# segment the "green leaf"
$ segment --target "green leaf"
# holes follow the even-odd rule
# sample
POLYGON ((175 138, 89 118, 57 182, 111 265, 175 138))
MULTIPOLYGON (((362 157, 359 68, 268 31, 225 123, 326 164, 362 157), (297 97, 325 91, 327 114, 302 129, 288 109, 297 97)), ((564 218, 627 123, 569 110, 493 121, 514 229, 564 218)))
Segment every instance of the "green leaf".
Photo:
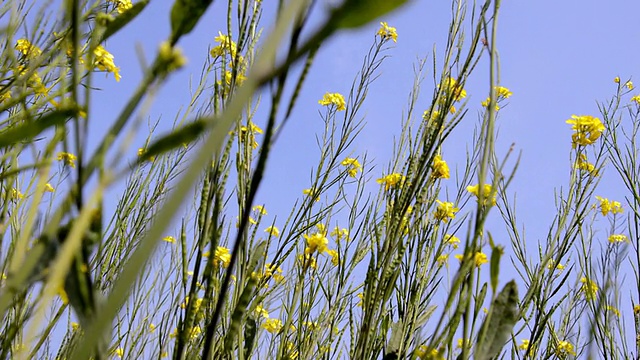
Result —
POLYGON ((135 3, 132 7, 116 17, 111 21, 106 24, 106 28, 102 36, 101 43, 116 33, 130 22, 137 16, 141 13, 148 4, 150 0, 142 0, 135 3))
POLYGON ((54 110, 43 115, 39 118, 34 120, 26 121, 22 124, 8 129, 5 131, 0 133, 0 149, 2 149, 16 144, 20 142, 28 142, 47 129, 51 127, 64 124, 66 120, 74 116, 77 110, 75 109, 66 108, 64 109, 54 110))
POLYGON ((149 158, 172 150, 178 147, 193 141, 205 131, 206 127, 206 122, 203 120, 196 120, 193 122, 188 124, 181 128, 176 130, 172 133, 157 140, 147 148, 145 152, 139 156, 138 162, 141 163, 145 161, 149 158))
POLYGON ((356 28, 364 25, 379 17, 391 12, 401 6, 406 4, 409 0, 345 0, 342 5, 334 10, 332 16, 336 16, 339 19, 338 24, 338 28, 356 28))
POLYGON ((175 45, 180 37, 189 33, 194 29, 197 23, 212 2, 212 0, 176 0, 171 11, 171 45, 175 45))
POLYGON ((516 283, 512 279, 503 289, 493 302, 491 308, 480 329, 480 333, 475 348, 474 360, 487 360, 492 359, 499 355, 504 345, 510 338, 514 327, 519 317, 518 304, 518 292, 516 283))
POLYGON ((257 331, 257 324, 255 319, 249 317, 245 323, 244 334, 244 359, 251 359, 251 353, 255 344, 255 342, 257 331))
POLYGON ((497 246, 492 248, 491 260, 490 265, 490 276, 492 291, 494 294, 497 290, 498 281, 500 266, 500 260, 502 255, 504 251, 502 246, 497 246))

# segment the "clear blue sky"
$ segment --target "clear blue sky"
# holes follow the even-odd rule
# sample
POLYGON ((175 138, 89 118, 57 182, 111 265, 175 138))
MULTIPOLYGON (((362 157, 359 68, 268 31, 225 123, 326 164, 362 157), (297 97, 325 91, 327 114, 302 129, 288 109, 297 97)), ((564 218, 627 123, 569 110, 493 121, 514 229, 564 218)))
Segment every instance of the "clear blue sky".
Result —
MULTIPOLYGON (((520 225, 526 227, 528 243, 532 246, 544 238, 555 211, 554 188, 567 185, 570 165, 569 160, 571 128, 564 122, 574 114, 598 115, 597 101, 607 101, 615 92, 614 76, 627 79, 640 76, 640 28, 638 21, 640 2, 634 0, 618 1, 505 1, 500 12, 498 43, 501 65, 501 84, 515 93, 499 114, 498 156, 504 155, 513 142, 516 153, 522 151, 520 167, 509 192, 517 194, 520 225)), ((344 32, 334 38, 320 51, 291 120, 275 145, 258 201, 266 204, 270 216, 276 215, 283 220, 302 189, 309 187, 310 172, 318 156, 315 136, 321 129, 318 101, 326 91, 347 93, 379 26, 378 21, 357 31, 344 32)), ((391 154, 393 135, 398 133, 414 78, 413 66, 418 58, 432 55, 433 46, 443 50, 450 17, 450 1, 412 1, 408 6, 382 19, 398 29, 398 43, 386 53, 390 56, 381 69, 381 76, 373 85, 363 109, 367 125, 353 149, 355 155, 369 154, 376 162, 375 176, 383 173, 391 154)), ((135 47, 137 43, 144 49, 149 63, 157 45, 169 35, 168 16, 172 1, 152 1, 139 20, 111 39, 106 48, 114 54, 117 65, 121 67, 122 81, 116 84, 112 76, 98 79, 104 94, 95 96, 92 112, 107 127, 142 77, 135 47)), ((189 59, 189 65, 173 76, 160 92, 151 112, 151 122, 162 116, 159 131, 169 130, 176 113, 189 101, 189 77, 196 85, 207 49, 219 31, 226 32, 223 19, 226 2, 216 1, 196 30, 179 43, 189 59)), ((454 171, 455 166, 462 168, 465 148, 469 145, 481 102, 489 95, 486 58, 467 84, 470 112, 445 148, 444 156, 454 171)), ((605 197, 623 200, 613 171, 607 171, 597 193, 605 197)), ((419 115, 428 106, 432 83, 426 78, 421 97, 424 104, 415 115, 419 115)), ((504 227, 495 212, 489 226, 494 236, 503 232, 504 227)), ((270 21, 274 0, 263 0, 267 8, 262 18, 270 21)), ((148 134, 140 133, 131 154, 132 159, 148 134)), ((509 239, 497 237, 496 242, 509 246, 509 239)), ((102 130, 99 124, 93 131, 100 135, 102 130)), ((266 120, 257 118, 256 122, 261 125, 266 120)), ((505 259, 503 269, 511 263, 505 259)))

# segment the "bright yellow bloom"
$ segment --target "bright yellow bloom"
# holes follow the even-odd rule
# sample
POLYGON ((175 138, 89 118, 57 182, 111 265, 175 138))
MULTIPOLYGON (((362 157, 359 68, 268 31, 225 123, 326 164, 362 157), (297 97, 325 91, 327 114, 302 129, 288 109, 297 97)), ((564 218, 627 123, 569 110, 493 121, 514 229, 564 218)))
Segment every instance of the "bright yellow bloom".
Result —
POLYGON ((616 307, 609 305, 605 306, 606 310, 613 312, 617 317, 620 317, 620 312, 616 307))
POLYGON ((582 277, 580 280, 582 284, 581 291, 583 291, 587 300, 595 300, 595 298, 599 289, 599 288, 596 282, 585 277, 582 277))
MULTIPOLYGON (((484 205, 486 205, 489 199, 489 197, 492 191, 492 186, 489 184, 484 184, 483 187, 483 199, 484 205)), ((477 185, 469 186, 467 187, 467 191, 476 196, 477 197, 479 197, 479 184, 475 184, 477 185)), ((490 200, 491 206, 495 206, 496 204, 496 198, 497 194, 495 193, 494 193, 490 200)))
POLYGON ((574 350, 574 346, 570 343, 567 341, 559 341, 556 347, 556 353, 559 357, 563 358, 569 355, 575 356, 577 354, 574 350))
POLYGON ((5 90, 5 92, 1 94, 0 95, 0 103, 4 103, 3 102, 8 100, 12 98, 11 97, 12 95, 10 90, 5 90))
POLYGON ((272 277, 276 282, 280 283, 285 280, 283 274, 282 276, 283 271, 281 267, 273 265, 270 263, 266 263, 265 266, 264 277, 272 277))
POLYGON ((441 254, 443 255, 439 255, 436 260, 439 266, 442 266, 447 263, 448 259, 449 259, 449 255, 447 254, 441 254))
MULTIPOLYGON (((490 98, 488 96, 487 99, 481 102, 481 105, 486 108, 488 108, 490 102, 490 98)), ((496 102, 495 107, 495 111, 499 111, 500 109, 500 107, 496 102)))
POLYGON ((266 319, 270 318, 269 317, 269 314, 267 310, 262 307, 261 305, 257 305, 255 309, 256 314, 266 319))
POLYGON ((215 58, 221 56, 228 53, 232 59, 235 59, 237 51, 237 46, 235 42, 228 36, 223 34, 219 30, 219 35, 213 39, 220 44, 210 50, 210 55, 215 58))
POLYGON ((433 177, 437 179, 443 178, 441 179, 449 179, 450 177, 450 171, 446 161, 442 160, 441 156, 440 155, 436 155, 433 162, 432 167, 432 177, 433 177))
POLYGON ((17 200, 22 199, 24 196, 20 191, 14 188, 12 188, 11 191, 11 198, 17 200))
POLYGON ((326 236, 327 232, 325 224, 319 223, 315 225, 318 230, 318 233, 323 234, 321 235, 326 236))
POLYGON ((356 306, 361 307, 362 307, 364 299, 364 293, 361 292, 356 295, 359 300, 359 301, 356 305, 356 306))
POLYGON ((283 326, 281 320, 277 319, 268 319, 260 326, 272 334, 276 334, 279 333, 283 326))
MULTIPOLYGON (((487 255, 482 252, 476 252, 473 256, 476 267, 480 267, 482 265, 489 262, 488 261, 487 255)), ((463 259, 463 254, 459 254, 455 255, 456 260, 457 258, 461 263, 463 259)))
POLYGON ((561 271, 565 269, 565 267, 562 263, 561 265, 560 263, 554 266, 554 262, 553 260, 549 260, 548 265, 547 263, 547 268, 550 270, 556 270, 561 271))
POLYGON ((215 251, 213 263, 214 265, 218 265, 218 263, 221 263, 223 267, 227 268, 229 264, 231 259, 231 255, 228 248, 220 246, 218 246, 215 251))
POLYGON ((124 349, 120 348, 118 348, 114 350, 114 354, 119 357, 122 358, 124 355, 124 349))
POLYGON ((451 202, 443 202, 436 200, 438 206, 434 214, 435 219, 442 221, 447 222, 451 219, 455 219, 455 213, 460 210, 451 202))
POLYGON ((114 74, 115 79, 119 82, 121 78, 120 73, 119 75, 120 68, 115 65, 114 60, 114 56, 105 49, 99 44, 94 51, 95 58, 94 61, 94 65, 98 67, 99 70, 109 72, 114 74))
POLYGON ((629 100, 634 101, 639 105, 640 105, 640 94, 634 96, 629 100))
POLYGON ((362 167, 358 160, 354 158, 345 158, 341 163, 341 165, 348 167, 348 173, 350 177, 355 177, 358 171, 362 169, 362 167))
POLYGON ((592 144, 600 137, 605 128, 600 119, 589 115, 581 115, 583 116, 572 115, 571 119, 567 120, 566 123, 573 125, 571 129, 575 131, 572 135, 572 147, 574 148, 578 145, 584 146, 592 144))
POLYGON ((586 154, 580 154, 580 155, 576 162, 576 167, 577 169, 589 172, 590 175, 595 176, 599 176, 599 172, 595 167, 595 165, 589 162, 588 162, 586 154))
POLYGON ((314 201, 317 202, 320 200, 319 196, 315 196, 315 189, 311 188, 309 188, 303 190, 303 194, 304 194, 310 197, 314 197, 314 201))
POLYGON ((50 183, 46 183, 44 189, 45 192, 54 192, 55 190, 51 184, 50 183))
POLYGON ((376 183, 384 184, 385 186, 385 191, 389 190, 391 188, 401 187, 405 179, 405 176, 398 173, 392 173, 376 180, 378 182, 376 183))
POLYGON ((346 110, 346 103, 344 97, 339 93, 327 93, 329 92, 325 93, 322 99, 318 101, 319 104, 325 106, 335 105, 337 111, 342 111, 346 110))
POLYGON ((348 229, 344 228, 341 229, 336 226, 333 230, 330 235, 335 238, 336 238, 336 241, 340 241, 342 239, 349 240, 349 233, 348 229))
POLYGON ((601 213, 605 216, 610 212, 613 214, 619 213, 623 213, 623 209, 621 203, 617 201, 611 201, 606 198, 603 198, 599 196, 596 196, 596 199, 600 202, 599 205, 601 213))
POLYGON ((175 239, 173 236, 165 236, 162 240, 169 243, 175 243, 176 240, 175 239))
POLYGON ((632 82, 631 81, 627 81, 625 84, 625 86, 626 86, 628 90, 633 90, 634 87, 632 82))
POLYGON ((397 32, 395 27, 391 27, 385 22, 380 22, 381 26, 375 35, 379 35, 382 39, 383 40, 391 39, 395 42, 397 42, 397 32))
POLYGON ((16 41, 15 49, 21 53, 27 58, 34 58, 41 55, 42 51, 36 46, 32 44, 29 40, 25 39, 20 39, 16 41))
POLYGON ((268 233, 272 236, 277 237, 280 235, 280 232, 278 228, 274 226, 268 226, 264 231, 268 233))
POLYGON ((620 78, 616 76, 614 79, 614 83, 618 83, 619 85, 620 81, 620 78))
POLYGON ((425 345, 421 345, 421 346, 414 350, 414 355, 421 360, 443 360, 445 359, 444 355, 440 353, 438 349, 432 349, 425 345))
POLYGON ((628 240, 626 236, 622 234, 614 234, 609 236, 608 241, 611 243, 620 243, 625 242, 628 240))
POLYGON ((116 9, 119 14, 123 14, 126 10, 131 9, 133 5, 132 4, 130 0, 108 0, 108 1, 116 4, 116 9))
MULTIPOLYGON (((455 101, 459 101, 467 96, 466 90, 463 89, 461 85, 457 81, 457 80, 452 77, 449 77, 445 80, 444 85, 445 97, 451 95, 455 101)), ((455 113, 455 107, 452 112, 450 109, 450 112, 455 113)))
POLYGON ((518 349, 524 351, 528 350, 530 344, 530 340, 526 339, 522 339, 521 342, 521 343, 518 347, 518 349))
POLYGON ((507 99, 514 94, 508 89, 508 88, 500 86, 496 86, 495 89, 497 96, 502 98, 507 99))
POLYGON ((330 249, 329 248, 326 252, 331 258, 332 263, 334 266, 338 266, 339 264, 339 255, 338 251, 330 249))
POLYGON ((149 332, 154 333, 156 329, 156 325, 152 323, 150 323, 149 326, 149 332))
POLYGON ((460 239, 459 238, 455 236, 450 234, 446 234, 444 237, 444 242, 449 245, 454 249, 457 249, 459 245, 460 241, 460 239))
POLYGON ((257 205, 253 207, 252 206, 252 210, 260 214, 261 215, 267 215, 267 212, 263 205, 257 205))
POLYGON ((66 165, 72 168, 75 168, 75 162, 77 158, 74 154, 63 152, 59 152, 57 155, 57 160, 59 161, 63 161, 65 165, 66 165))
POLYGON ((316 251, 320 253, 327 251, 328 240, 322 233, 316 233, 312 235, 303 234, 304 238, 306 239, 307 245, 305 252, 307 254, 312 254, 316 251))

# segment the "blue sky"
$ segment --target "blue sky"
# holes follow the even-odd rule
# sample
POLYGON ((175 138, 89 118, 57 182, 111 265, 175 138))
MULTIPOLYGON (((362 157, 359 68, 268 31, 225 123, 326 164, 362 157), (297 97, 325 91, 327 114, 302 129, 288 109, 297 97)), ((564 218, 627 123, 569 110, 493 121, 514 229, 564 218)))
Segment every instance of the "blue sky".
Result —
MULTIPOLYGON (((606 101, 616 92, 613 77, 618 76, 624 81, 640 74, 639 25, 640 1, 573 1, 504 1, 500 13, 497 44, 501 65, 501 85, 508 87, 514 94, 499 114, 498 156, 504 155, 513 142, 515 154, 522 153, 521 163, 509 193, 517 196, 520 225, 525 227, 530 245, 543 240, 555 211, 553 190, 568 183, 571 127, 564 122, 574 114, 598 115, 597 101, 606 101)), ((258 201, 265 204, 270 213, 283 220, 303 189, 309 187, 310 173, 318 156, 315 137, 322 125, 317 102, 326 91, 347 93, 379 26, 378 21, 361 29, 341 33, 329 41, 319 53, 292 117, 274 148, 258 201)), ((366 117, 366 127, 352 149, 354 155, 368 154, 375 161, 374 179, 385 171, 392 149, 394 135, 398 135, 414 78, 414 69, 417 59, 427 56, 431 64, 433 46, 443 51, 451 14, 449 1, 412 1, 408 6, 382 19, 398 29, 398 43, 386 52, 389 57, 381 69, 381 76, 372 86, 361 115, 366 117)), ((140 63, 136 54, 136 46, 141 46, 150 62, 158 44, 168 36, 170 1, 153 1, 136 22, 105 44, 121 68, 122 80, 117 84, 111 76, 96 79, 103 92, 95 94, 92 112, 99 121, 93 130, 99 137, 128 98, 141 78, 140 63)), ((223 17, 226 10, 224 2, 216 1, 194 32, 179 42, 189 60, 188 66, 172 76, 160 91, 149 115, 152 122, 161 116, 159 132, 169 131, 177 112, 190 100, 189 78, 196 85, 208 47, 219 31, 226 32, 223 17)), ((477 123, 480 104, 488 95, 488 62, 485 57, 467 84, 470 111, 445 148, 443 155, 452 168, 462 168, 466 147, 470 144, 473 126, 477 123)), ((616 174, 611 170, 605 173, 597 194, 622 200, 616 174)), ((433 84, 428 77, 424 82, 417 117, 428 106, 433 84)), ((132 160, 148 135, 142 128, 130 153, 132 160)), ((492 233, 499 235, 504 227, 495 212, 490 223, 492 233)), ((266 9, 262 19, 270 21, 274 1, 264 0, 266 9)), ((509 239, 496 237, 496 242, 509 246, 509 239)), ((265 120, 258 117, 255 121, 261 125, 265 120)), ((503 269, 510 264, 505 258, 503 269)))

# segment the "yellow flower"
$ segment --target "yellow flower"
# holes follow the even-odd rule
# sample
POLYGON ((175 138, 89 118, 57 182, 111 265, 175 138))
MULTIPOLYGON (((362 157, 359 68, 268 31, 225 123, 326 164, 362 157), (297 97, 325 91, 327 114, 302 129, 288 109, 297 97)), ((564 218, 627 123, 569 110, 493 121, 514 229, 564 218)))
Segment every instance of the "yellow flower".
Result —
POLYGON ((524 351, 528 350, 530 344, 530 340, 526 339, 522 339, 521 342, 521 343, 518 347, 518 349, 524 351))
POLYGON ((614 79, 614 83, 618 83, 619 85, 620 81, 620 78, 616 76, 614 79))
POLYGON ((75 162, 77 158, 74 154, 63 152, 59 152, 57 155, 57 160, 59 161, 63 161, 65 165, 66 165, 72 168, 75 168, 75 162))
POLYGON ((116 350, 115 348, 114 354, 119 357, 122 358, 124 355, 124 350, 121 348, 117 348, 116 350))
MULTIPOLYGON (((317 265, 316 259, 314 258, 312 254, 309 254, 305 253, 298 256, 298 260, 301 266, 304 267, 309 267, 315 269, 316 269, 317 265)), ((306 248, 305 251, 306 252, 306 248)))
POLYGON ((507 99, 513 94, 508 88, 500 86, 496 86, 495 89, 497 96, 502 98, 507 99))
POLYGON ((281 320, 277 319, 268 319, 260 326, 272 334, 277 334, 281 330, 283 325, 282 324, 281 320))
POLYGON ((633 90, 634 87, 632 82, 631 81, 627 81, 625 84, 625 86, 626 86, 628 90, 633 90))
POLYGON ((333 230, 330 235, 335 238, 336 238, 336 241, 340 241, 342 239, 349 240, 349 233, 348 229, 344 228, 341 229, 336 226, 333 230))
MULTIPOLYGON (((481 102, 481 105, 486 108, 488 108, 490 102, 490 98, 488 97, 487 99, 481 102)), ((500 107, 496 102, 495 107, 495 111, 499 111, 500 109, 500 107)))
MULTIPOLYGON (((489 199, 489 197, 492 191, 492 186, 489 184, 484 184, 482 189, 483 195, 483 204, 486 205, 489 199)), ((467 187, 467 191, 476 196, 477 197, 479 197, 479 184, 475 184, 477 185, 469 186, 467 187)), ((491 202, 491 206, 495 206, 496 204, 496 198, 497 194, 495 192, 491 197, 490 204, 491 202)))
POLYGON ((629 100, 634 101, 639 105, 640 105, 640 94, 634 96, 629 100))
POLYGON ((332 263, 334 266, 338 266, 339 264, 339 255, 338 251, 329 249, 325 251, 331 258, 332 263))
POLYGON ((439 255, 436 260, 439 266, 441 266, 447 263, 448 259, 449 259, 449 255, 447 254, 441 254, 443 255, 439 255))
POLYGON ((280 232, 278 228, 274 226, 268 226, 264 231, 268 233, 272 236, 277 237, 280 235, 280 232))
POLYGON ((554 261, 550 259, 547 265, 547 269, 552 270, 556 270, 561 271, 565 269, 565 266, 562 264, 558 263, 558 264, 554 266, 554 261))
POLYGON ((123 13, 127 10, 132 8, 132 4, 130 0, 108 0, 108 1, 116 4, 116 9, 119 14, 123 13))
POLYGON ((162 240, 169 243, 175 243, 176 240, 175 239, 173 236, 165 236, 162 240))
POLYGON ((443 360, 445 359, 444 355, 441 354, 438 349, 432 349, 425 345, 421 345, 421 346, 414 350, 414 355, 421 360, 443 360))
POLYGON ((79 323, 75 322, 71 322, 71 324, 70 324, 73 331, 77 331, 80 327, 79 323))
POLYGON ((363 306, 364 297, 364 293, 361 292, 356 295, 359 300, 359 301, 356 305, 356 306, 361 307, 363 306))
POLYGON ((120 68, 115 66, 114 60, 114 56, 105 49, 99 44, 94 51, 95 58, 94 61, 94 65, 98 67, 99 70, 109 72, 114 74, 115 79, 119 82, 121 78, 120 73, 119 75, 120 68))
POLYGON ((576 353, 574 350, 574 346, 570 343, 567 341, 559 341, 556 347, 556 354, 561 357, 565 357, 568 355, 576 356, 576 353))
POLYGON ((27 58, 34 58, 40 55, 41 55, 42 51, 36 46, 32 44, 29 40, 25 39, 18 39, 14 48, 27 58))
POLYGON ((50 183, 46 183, 44 189, 44 191, 49 192, 53 192, 56 190, 53 187, 50 183))
POLYGON ((599 205, 601 213, 605 216, 610 212, 613 214, 619 213, 623 213, 623 209, 621 203, 617 201, 611 201, 606 198, 603 198, 599 196, 596 196, 596 199, 600 202, 599 205))
POLYGON ((151 323, 149 325, 149 331, 152 333, 154 333, 156 329, 156 328, 155 324, 151 323))
POLYGON ((14 188, 12 188, 11 191, 11 198, 15 200, 18 200, 23 198, 24 196, 20 191, 14 188))
POLYGON ((451 202, 443 202, 436 200, 438 206, 434 214, 435 219, 440 221, 444 221, 446 223, 451 219, 455 219, 455 213, 460 210, 451 202))
POLYGON ((255 134, 263 134, 263 130, 251 121, 250 120, 247 126, 241 126, 240 130, 241 134, 239 138, 241 142, 244 142, 246 137, 248 139, 249 143, 251 143, 253 148, 255 149, 259 146, 255 139, 255 134))
POLYGON ((346 105, 344 97, 339 93, 327 93, 329 92, 325 93, 322 99, 318 101, 319 104, 325 106, 335 105, 337 111, 342 111, 346 110, 346 105))
POLYGON ((376 180, 378 182, 376 183, 384 184, 385 186, 385 191, 389 190, 391 188, 401 187, 405 179, 405 176, 398 173, 392 173, 376 180))
POLYGON ((442 159, 440 155, 436 155, 434 158, 432 166, 432 177, 433 177, 437 179, 443 178, 441 179, 449 179, 450 177, 450 171, 446 161, 442 160, 442 159))
POLYGON ((459 245, 460 241, 460 239, 455 236, 450 234, 446 234, 444 237, 444 242, 449 245, 454 249, 457 249, 459 245))
POLYGON ((307 245, 305 252, 307 254, 312 254, 317 251, 317 252, 322 253, 327 250, 328 240, 322 233, 316 233, 312 235, 303 234, 304 238, 306 239, 307 245))
POLYGON ((611 243, 618 243, 625 242, 628 240, 626 236, 622 234, 614 234, 609 236, 608 241, 611 243))
MULTIPOLYGON (((476 267, 480 267, 482 265, 486 263, 488 263, 488 259, 487 255, 482 252, 476 252, 473 256, 475 264, 476 267)), ((461 262, 463 261, 464 254, 458 254, 454 256, 457 259, 461 262)))
POLYGON ((341 165, 346 166, 348 169, 348 173, 350 177, 355 177, 358 171, 362 169, 362 167, 358 160, 354 158, 345 158, 341 163, 341 165))
POLYGON ((263 205, 257 205, 253 207, 252 210, 260 214, 261 215, 267 215, 267 212, 263 205))
POLYGON ((617 316, 618 317, 620 317, 620 313, 618 309, 616 307, 609 305, 607 305, 606 308, 606 310, 613 312, 613 314, 617 316))
POLYGON ((180 49, 171 45, 168 41, 163 41, 160 45, 159 50, 159 54, 160 68, 162 72, 168 73, 174 71, 183 67, 187 62, 187 60, 180 49))
POLYGON ((283 281, 284 281, 284 276, 282 276, 283 271, 281 267, 275 267, 277 266, 270 264, 272 263, 269 263, 265 264, 265 269, 264 276, 267 277, 273 277, 274 280, 279 283, 283 281))
POLYGON ((10 90, 5 90, 5 92, 1 94, 0 95, 0 103, 4 103, 3 102, 8 100, 12 98, 11 97, 12 95, 10 90))
POLYGON ((599 289, 599 288, 596 282, 585 277, 582 277, 580 280, 582 284, 581 291, 583 291, 587 300, 595 300, 595 298, 599 289))
POLYGON ((391 39, 395 42, 397 42, 397 32, 395 27, 391 27, 385 22, 380 22, 381 26, 375 35, 379 35, 382 39, 383 40, 391 39))
POLYGON ((572 147, 574 148, 578 145, 584 146, 592 144, 600 137, 605 128, 600 119, 589 115, 581 115, 583 116, 572 115, 571 119, 567 120, 566 123, 573 125, 571 129, 575 131, 572 135, 572 147))
POLYGON ((576 162, 576 167, 577 169, 589 172, 590 175, 595 176, 599 176, 599 172, 595 167, 595 165, 589 162, 588 162, 586 154, 580 154, 580 155, 576 162))
MULTIPOLYGON (((457 80, 452 77, 448 77, 444 83, 444 87, 445 97, 452 96, 455 101, 459 101, 467 96, 466 90, 463 89, 457 81, 457 80)), ((450 108, 450 112, 455 113, 455 107, 452 112, 450 108)), ((445 100, 443 99, 440 101, 442 102, 445 100)), ((440 85, 437 87, 440 88, 440 85)))
POLYGON ((220 44, 210 50, 210 55, 215 58, 221 56, 228 53, 232 59, 235 59, 237 50, 237 46, 235 42, 228 36, 223 34, 219 31, 218 36, 213 39, 220 44))
POLYGON ((218 263, 221 263, 223 267, 227 268, 231 259, 231 255, 228 248, 220 246, 218 246, 215 251, 213 263, 214 265, 218 265, 218 263))
POLYGON ((304 194, 310 197, 314 197, 314 201, 317 202, 320 200, 319 196, 315 196, 316 191, 313 188, 303 189, 303 194, 304 194))
POLYGON ((267 310, 262 307, 261 305, 257 305, 255 309, 256 315, 257 313, 259 317, 260 316, 266 319, 270 318, 269 317, 269 314, 267 310))

